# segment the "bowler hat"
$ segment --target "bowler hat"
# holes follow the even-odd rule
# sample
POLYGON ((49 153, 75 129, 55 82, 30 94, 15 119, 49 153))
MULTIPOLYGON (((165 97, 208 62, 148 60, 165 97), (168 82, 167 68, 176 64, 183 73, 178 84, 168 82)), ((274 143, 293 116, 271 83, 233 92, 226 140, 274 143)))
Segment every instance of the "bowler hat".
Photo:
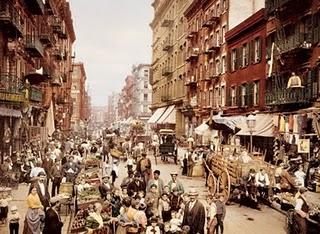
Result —
POLYGON ((188 193, 188 196, 198 196, 199 195, 198 191, 194 188, 191 188, 188 193))

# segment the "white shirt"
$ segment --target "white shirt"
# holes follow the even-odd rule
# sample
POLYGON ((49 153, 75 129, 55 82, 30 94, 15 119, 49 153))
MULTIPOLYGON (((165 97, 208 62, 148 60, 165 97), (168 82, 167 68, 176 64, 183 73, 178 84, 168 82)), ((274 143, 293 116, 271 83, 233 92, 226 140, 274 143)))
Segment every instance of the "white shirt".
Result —
POLYGON ((196 202, 196 200, 192 202, 190 200, 189 207, 189 211, 192 210, 192 209, 194 206, 196 202))
POLYGON ((268 186, 270 183, 267 173, 263 174, 260 172, 259 171, 256 175, 255 180, 257 186, 263 186, 261 187, 268 186))
POLYGON ((42 195, 45 196, 45 187, 44 183, 39 182, 39 185, 42 195))
POLYGON ((210 218, 211 221, 215 216, 216 214, 216 206, 214 202, 211 203, 213 204, 210 204, 207 208, 207 217, 210 218))
POLYGON ((45 170, 43 168, 39 167, 36 167, 32 168, 32 169, 30 173, 30 177, 32 177, 30 178, 37 177, 40 172, 46 173, 45 172, 45 170))
POLYGON ((146 234, 160 234, 161 232, 160 233, 160 228, 158 226, 154 227, 155 231, 156 232, 151 231, 153 230, 153 227, 152 226, 148 226, 146 230, 146 234))
POLYGON ((299 187, 304 187, 305 183, 305 178, 306 174, 302 171, 299 171, 299 170, 294 173, 294 174, 298 183, 299 187))

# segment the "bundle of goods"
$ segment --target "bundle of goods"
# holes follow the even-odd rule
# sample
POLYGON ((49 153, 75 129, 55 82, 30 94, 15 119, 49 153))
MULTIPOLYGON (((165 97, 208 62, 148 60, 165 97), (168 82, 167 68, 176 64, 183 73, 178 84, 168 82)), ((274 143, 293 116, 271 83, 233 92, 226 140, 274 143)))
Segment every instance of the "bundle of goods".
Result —
POLYGON ((77 199, 78 209, 85 208, 89 205, 99 201, 101 200, 100 194, 97 188, 95 187, 87 187, 89 188, 84 188, 78 195, 77 199))
POLYGON ((99 169, 95 168, 93 168, 85 171, 78 175, 77 179, 76 180, 76 184, 80 184, 82 180, 89 184, 98 185, 100 184, 99 169))
MULTIPOLYGON (((93 212, 93 205, 91 205, 86 208, 79 210, 76 215, 72 223, 71 229, 71 233, 78 233, 85 232, 86 234, 86 224, 87 226, 89 225, 90 227, 90 224, 86 222, 87 217, 88 217, 90 212, 93 212)), ((101 213, 103 220, 108 220, 108 217, 110 217, 110 208, 108 207, 104 207, 101 213)), ((100 233, 102 234, 106 233, 109 233, 109 228, 106 226, 102 227, 104 228, 97 229, 92 232, 98 234, 100 233)))
POLYGON ((88 158, 85 160, 85 169, 96 168, 96 167, 100 167, 100 163, 99 159, 92 157, 88 158))
POLYGON ((63 182, 65 183, 61 183, 59 190, 59 195, 66 197, 68 196, 72 196, 73 192, 73 183, 69 182, 63 182))
POLYGON ((115 148, 113 149, 111 149, 110 153, 112 157, 117 158, 119 159, 122 155, 123 157, 123 152, 115 148))

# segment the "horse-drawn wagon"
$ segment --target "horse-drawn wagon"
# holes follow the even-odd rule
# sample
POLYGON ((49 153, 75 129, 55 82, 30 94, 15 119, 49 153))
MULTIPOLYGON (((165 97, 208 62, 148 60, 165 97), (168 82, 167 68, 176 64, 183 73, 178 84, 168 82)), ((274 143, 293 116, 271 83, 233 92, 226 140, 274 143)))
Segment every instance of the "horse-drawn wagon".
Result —
POLYGON ((229 150, 218 152, 213 155, 205 162, 205 166, 206 166, 209 172, 208 179, 208 184, 209 190, 211 194, 220 193, 224 194, 225 200, 226 202, 229 198, 233 188, 241 184, 244 177, 248 175, 250 169, 255 169, 253 170, 258 171, 263 168, 267 173, 270 179, 270 184, 274 184, 275 166, 264 161, 264 158, 262 154, 255 156, 251 155, 250 157, 244 150, 240 155, 233 153, 235 152, 235 148, 231 146, 234 150, 229 150))

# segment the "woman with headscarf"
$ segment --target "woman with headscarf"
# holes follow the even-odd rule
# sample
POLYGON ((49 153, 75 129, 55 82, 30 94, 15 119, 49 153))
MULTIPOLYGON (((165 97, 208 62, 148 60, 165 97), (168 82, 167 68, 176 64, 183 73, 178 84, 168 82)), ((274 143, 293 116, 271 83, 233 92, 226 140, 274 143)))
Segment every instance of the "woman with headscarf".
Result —
POLYGON ((31 193, 28 195, 27 200, 27 204, 28 208, 25 219, 24 226, 23 234, 40 234, 42 231, 44 218, 44 214, 43 207, 40 200, 39 196, 35 187, 31 187, 31 193))

